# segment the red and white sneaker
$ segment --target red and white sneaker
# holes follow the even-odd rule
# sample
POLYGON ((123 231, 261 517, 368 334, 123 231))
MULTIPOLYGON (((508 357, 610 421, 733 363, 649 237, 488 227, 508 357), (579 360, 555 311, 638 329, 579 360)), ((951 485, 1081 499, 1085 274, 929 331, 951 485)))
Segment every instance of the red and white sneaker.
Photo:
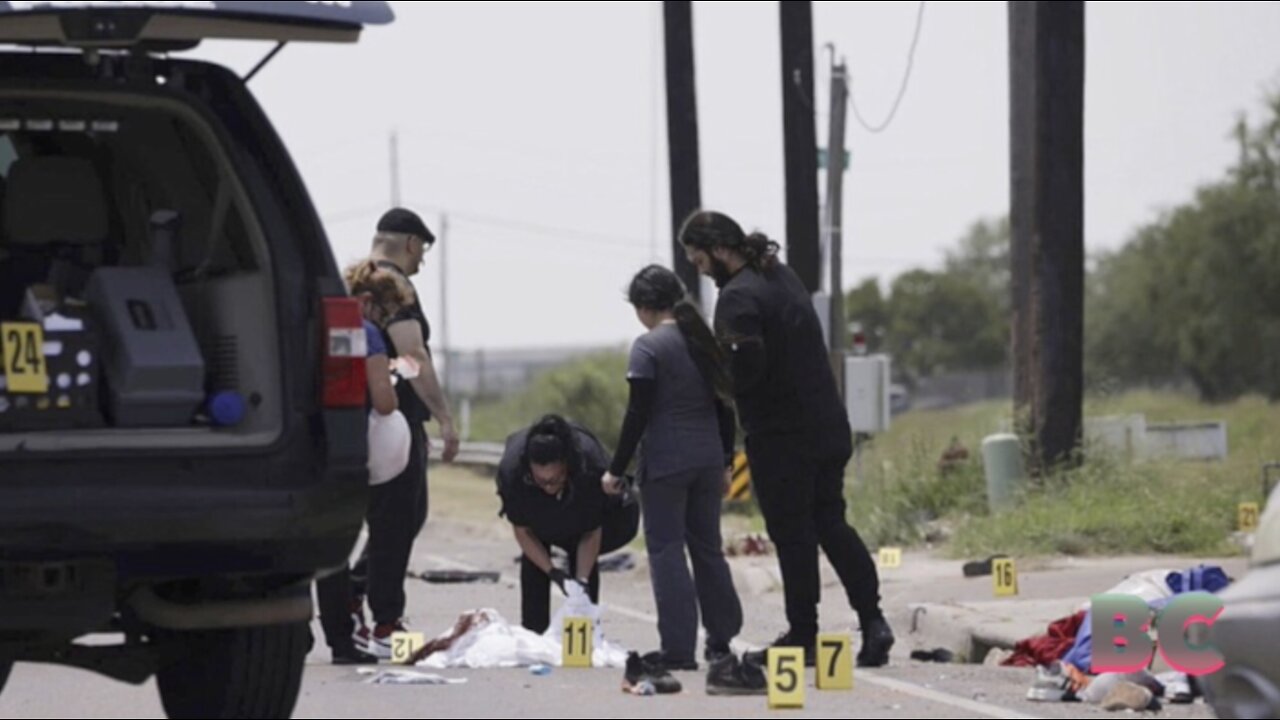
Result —
POLYGON ((396 633, 408 631, 405 622, 401 620, 393 624, 379 624, 375 626, 369 640, 367 652, 377 657, 381 660, 390 660, 393 656, 392 636, 396 633))
POLYGON ((369 652, 369 647, 373 632, 366 622, 365 618, 363 598, 357 598, 352 601, 351 610, 353 625, 353 631, 352 638, 357 650, 364 652, 369 652))

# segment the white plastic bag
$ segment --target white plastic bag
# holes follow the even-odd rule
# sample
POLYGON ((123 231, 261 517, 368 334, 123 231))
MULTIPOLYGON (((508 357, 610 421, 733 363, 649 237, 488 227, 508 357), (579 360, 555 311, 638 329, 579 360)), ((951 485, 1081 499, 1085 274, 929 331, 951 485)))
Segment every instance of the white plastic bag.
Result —
POLYGON ((585 618, 591 620, 593 631, 592 652, 592 663, 594 667, 624 667, 627 653, 625 649, 606 640, 603 630, 601 606, 593 603, 585 587, 573 580, 568 580, 565 585, 567 597, 553 617, 550 625, 543 637, 547 641, 554 644, 557 654, 561 652, 564 621, 568 618, 585 618))
POLYGON ((407 419, 398 409, 389 415, 382 415, 375 410, 370 412, 368 424, 368 465, 370 485, 378 485, 388 482, 403 473, 409 462, 411 447, 410 431, 407 419))
POLYGON ((600 647, 603 641, 603 635, 600 622, 601 616, 600 608, 592 602, 585 588, 576 581, 570 579, 565 582, 566 599, 553 616, 546 635, 549 639, 553 639, 559 644, 565 619, 570 618, 584 618, 590 620, 594 630, 593 647, 600 647))

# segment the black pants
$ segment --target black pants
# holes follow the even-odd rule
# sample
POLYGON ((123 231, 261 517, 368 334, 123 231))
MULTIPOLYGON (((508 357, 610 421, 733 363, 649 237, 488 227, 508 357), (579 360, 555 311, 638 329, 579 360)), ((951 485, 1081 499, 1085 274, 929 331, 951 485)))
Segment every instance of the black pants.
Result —
POLYGON ((428 515, 427 460, 427 440, 424 425, 410 422, 411 446, 409 464, 402 474, 388 482, 371 488, 367 515, 368 539, 353 572, 353 590, 356 595, 367 595, 374 623, 382 625, 392 625, 404 618, 406 603, 405 580, 414 541, 424 526, 428 515))
POLYGON ((709 645, 727 647, 742 628, 743 612, 723 550, 721 535, 721 514, 724 468, 713 466, 655 479, 646 479, 641 490, 643 517, 662 650, 666 658, 674 662, 695 661, 699 606, 709 645), (690 577, 689 558, 694 572, 690 577))
MULTIPOLYGON (((530 561, 527 556, 522 556, 521 565, 522 626, 535 633, 542 634, 547 630, 550 624, 550 612, 552 585, 550 577, 530 561)), ((568 554, 570 577, 576 576, 577 568, 577 552, 578 540, 565 543, 548 543, 543 541, 549 552, 552 547, 559 547, 568 554)), ((598 561, 592 568, 587 589, 589 596, 594 603, 599 603, 599 566, 598 561)))
MULTIPOLYGON (((552 584, 549 576, 530 561, 526 555, 521 556, 522 627, 542 635, 550 626, 550 611, 552 584)), ((623 508, 619 508, 608 514, 602 526, 601 557, 622 547, 633 540, 638 530, 640 508, 636 503, 623 508)), ((548 541, 542 538, 538 538, 549 551, 557 546, 568 554, 568 572, 571 578, 577 574, 577 554, 580 538, 548 541)), ((600 576, 598 560, 593 566, 588 581, 587 592, 593 603, 599 604, 600 576)))
POLYGON ((797 638, 812 638, 818 631, 817 606, 820 598, 819 545, 835 568, 849 600, 863 625, 881 617, 878 572, 865 544, 846 519, 846 505, 843 491, 845 467, 852 454, 852 439, 846 422, 821 433, 747 436, 746 445, 752 480, 769 535, 777 548, 784 586, 786 612, 791 631, 797 638))
POLYGON ((317 581, 316 585, 317 603, 320 615, 320 620, 327 644, 331 650, 339 652, 349 651, 354 648, 353 636, 354 626, 352 615, 352 607, 353 591, 351 573, 345 565, 339 572, 317 581))

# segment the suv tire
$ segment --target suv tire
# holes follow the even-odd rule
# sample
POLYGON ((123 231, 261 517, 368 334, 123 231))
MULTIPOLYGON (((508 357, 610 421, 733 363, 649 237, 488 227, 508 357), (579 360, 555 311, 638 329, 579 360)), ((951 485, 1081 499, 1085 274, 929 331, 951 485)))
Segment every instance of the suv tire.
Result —
POLYGON ((289 718, 298 697, 310 637, 307 623, 293 624, 211 631, 173 633, 165 638, 166 644, 171 643, 172 661, 162 666, 157 673, 157 684, 166 715, 171 718, 289 718))

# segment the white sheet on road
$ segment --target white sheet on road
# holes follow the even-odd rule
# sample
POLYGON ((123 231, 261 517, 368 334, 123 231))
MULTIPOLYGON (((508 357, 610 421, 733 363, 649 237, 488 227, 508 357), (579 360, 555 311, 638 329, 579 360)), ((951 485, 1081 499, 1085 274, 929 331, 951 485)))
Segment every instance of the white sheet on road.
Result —
POLYGON ((446 649, 438 651, 418 663, 419 667, 434 669, 487 669, 525 667, 541 664, 560 667, 563 655, 561 639, 565 618, 589 618, 594 626, 592 666, 606 668, 624 668, 628 653, 626 649, 605 639, 601 624, 601 608, 592 603, 582 588, 575 583, 567 583, 568 597, 552 618, 550 626, 544 634, 538 635, 520 626, 511 624, 495 609, 482 609, 464 613, 458 624, 442 633, 437 639, 447 639, 461 627, 467 628, 453 640, 446 649))

